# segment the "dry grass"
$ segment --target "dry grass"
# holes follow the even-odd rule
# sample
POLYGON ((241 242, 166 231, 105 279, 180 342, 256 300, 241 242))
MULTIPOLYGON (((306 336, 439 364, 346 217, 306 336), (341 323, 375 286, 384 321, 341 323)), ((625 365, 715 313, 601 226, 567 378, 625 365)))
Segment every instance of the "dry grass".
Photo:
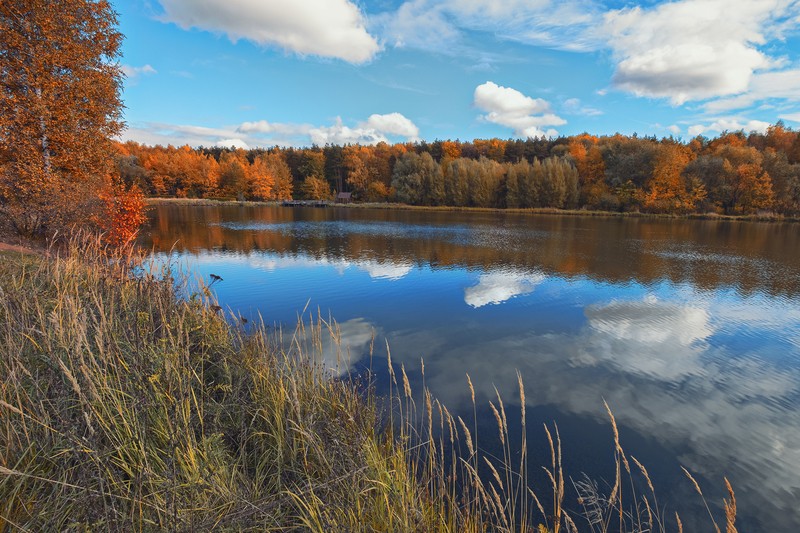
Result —
MULTIPOLYGON (((590 479, 571 482, 563 468, 558 427, 544 427, 551 453, 545 470, 551 486, 539 495, 529 487, 524 384, 519 377, 522 441, 512 444, 503 398, 492 401, 503 456, 488 455, 479 445, 472 382, 473 421, 455 417, 425 389, 413 392, 404 367, 390 370, 391 392, 383 401, 362 383, 333 379, 317 361, 325 336, 339 338, 336 323, 319 319, 299 324, 291 336, 257 327, 246 333, 221 317, 203 289, 192 295, 165 270, 156 274, 140 267, 141 259, 131 252, 110 254, 95 242, 73 242, 70 249, 44 256, 0 253, 0 336, 4 355, 0 364, 0 531, 148 531, 466 531, 666 531, 666 527, 646 468, 631 457, 638 470, 630 469, 612 414, 617 480, 608 496, 590 479), (644 477, 650 492, 641 495, 634 490, 633 476, 644 477), (580 496, 581 508, 568 509, 566 494, 572 489, 580 496)), ((725 502, 727 533, 735 532, 736 500, 728 483, 730 501, 725 502)))

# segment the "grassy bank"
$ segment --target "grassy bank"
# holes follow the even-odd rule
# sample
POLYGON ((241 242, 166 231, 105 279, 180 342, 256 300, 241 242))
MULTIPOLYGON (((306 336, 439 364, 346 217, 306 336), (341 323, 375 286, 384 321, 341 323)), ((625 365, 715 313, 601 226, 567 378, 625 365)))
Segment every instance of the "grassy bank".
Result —
MULTIPOLYGON (((685 219, 735 221, 778 222, 800 222, 800 217, 767 213, 743 215, 724 215, 712 212, 704 213, 672 214, 646 213, 637 211, 629 212, 608 211, 583 209, 533 208, 494 208, 472 207, 436 206, 418 206, 405 204, 381 202, 373 203, 366 202, 362 203, 336 204, 331 205, 340 208, 397 210, 439 212, 466 212, 529 215, 548 215, 594 217, 622 218, 669 219, 685 219)), ((178 198, 150 198, 146 200, 149 205, 170 204, 177 205, 210 206, 238 205, 249 206, 269 205, 274 206, 280 205, 280 202, 239 201, 233 200, 200 199, 178 198)))
MULTIPOLYGON (((601 495, 592 484, 573 485, 584 505, 573 512, 563 504, 571 482, 562 469, 557 427, 547 429, 552 455, 543 461, 552 485, 541 494, 529 490, 527 458, 524 386, 519 382, 523 442, 511 444, 503 399, 493 402, 504 457, 486 456, 477 446, 474 421, 454 417, 426 391, 411 391, 403 369, 390 370, 389 409, 362 383, 333 379, 317 361, 325 334, 337 338, 337 326, 318 319, 286 334, 257 327, 248 333, 224 320, 203 289, 190 295, 168 276, 140 270, 135 255, 106 256, 100 246, 85 244, 45 255, 0 252, 0 341, 4 355, 0 368, 0 531, 127 530, 211 531, 552 531, 679 530, 679 524, 659 507, 646 469, 623 451, 611 416, 610 461, 616 460, 617 477, 610 492, 601 495)), ((734 532, 735 505, 721 523, 734 532)))

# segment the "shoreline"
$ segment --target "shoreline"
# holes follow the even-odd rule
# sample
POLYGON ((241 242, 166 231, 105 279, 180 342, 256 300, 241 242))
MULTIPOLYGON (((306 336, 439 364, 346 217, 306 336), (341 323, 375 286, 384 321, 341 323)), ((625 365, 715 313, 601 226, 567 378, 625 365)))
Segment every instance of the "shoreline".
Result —
MULTIPOLYGON (((396 203, 366 203, 332 204, 328 207, 351 209, 375 209, 404 211, 493 213, 498 214, 568 216, 586 217, 655 219, 678 220, 704 220, 740 222, 800 223, 800 216, 787 216, 774 214, 726 215, 712 213, 668 214, 633 212, 617 212, 597 210, 545 208, 495 208, 444 206, 419 206, 396 203)), ((152 197, 145 200, 148 206, 165 205, 218 206, 230 205, 251 206, 281 206, 281 201, 247 201, 187 198, 174 198, 152 197)))

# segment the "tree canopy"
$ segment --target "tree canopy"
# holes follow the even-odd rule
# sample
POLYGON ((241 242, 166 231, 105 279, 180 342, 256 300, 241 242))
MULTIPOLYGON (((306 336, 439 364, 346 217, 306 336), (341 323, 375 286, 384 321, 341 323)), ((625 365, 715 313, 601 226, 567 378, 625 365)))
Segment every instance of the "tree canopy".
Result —
POLYGON ((112 139, 122 131, 121 71, 118 61, 122 36, 117 29, 117 15, 107 0, 3 0, 0 4, 0 212, 21 233, 38 234, 86 217, 89 202, 97 200, 112 167, 112 139))

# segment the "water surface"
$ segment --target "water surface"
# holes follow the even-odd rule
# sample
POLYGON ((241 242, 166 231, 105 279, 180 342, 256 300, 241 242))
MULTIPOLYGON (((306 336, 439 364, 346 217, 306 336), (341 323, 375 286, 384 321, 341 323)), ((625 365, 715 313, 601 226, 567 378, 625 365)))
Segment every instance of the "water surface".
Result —
POLYGON ((563 439, 566 470, 577 478, 584 472, 596 479, 613 481, 613 444, 603 400, 612 407, 620 427, 623 446, 645 464, 654 479, 660 503, 681 511, 685 526, 711 529, 692 487, 680 471, 681 464, 696 475, 712 505, 722 501, 725 475, 736 489, 742 530, 793 531, 800 522, 800 224, 411 211, 228 206, 158 205, 151 214, 151 229, 143 240, 162 257, 169 253, 207 279, 212 272, 225 280, 213 286, 220 304, 247 318, 292 326, 304 309, 337 319, 350 355, 345 366, 354 371, 369 365, 370 340, 389 340, 395 365, 404 365, 415 390, 421 389, 420 358, 425 360, 425 383, 456 415, 473 416, 465 374, 471 375, 477 392, 481 425, 490 420, 481 446, 491 449, 493 419, 486 404, 498 388, 512 417, 519 412, 516 371, 521 371, 526 387, 529 439, 545 463, 543 423, 557 422, 563 439))

